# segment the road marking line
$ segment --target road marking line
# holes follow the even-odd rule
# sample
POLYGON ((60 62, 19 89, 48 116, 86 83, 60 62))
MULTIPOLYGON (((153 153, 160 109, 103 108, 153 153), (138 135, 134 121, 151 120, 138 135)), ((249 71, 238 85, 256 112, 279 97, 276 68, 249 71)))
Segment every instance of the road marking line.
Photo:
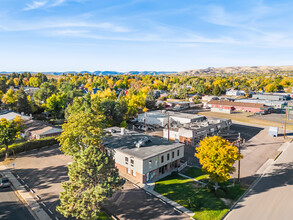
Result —
POLYGON ((36 197, 40 200, 41 199, 37 194, 36 197))
POLYGON ((147 194, 151 196, 152 196, 152 194, 146 191, 147 194))
POLYGON ((36 192, 32 189, 29 190, 33 193, 34 193, 36 192))
POLYGON ((54 214, 53 213, 49 208, 48 211, 50 214, 54 214))
POLYGON ((55 218, 56 220, 60 220, 56 217, 55 218))
POLYGON ((46 204, 43 202, 41 202, 42 205, 46 207, 46 204))
POLYGON ((166 204, 166 202, 161 199, 159 199, 162 203, 166 204))

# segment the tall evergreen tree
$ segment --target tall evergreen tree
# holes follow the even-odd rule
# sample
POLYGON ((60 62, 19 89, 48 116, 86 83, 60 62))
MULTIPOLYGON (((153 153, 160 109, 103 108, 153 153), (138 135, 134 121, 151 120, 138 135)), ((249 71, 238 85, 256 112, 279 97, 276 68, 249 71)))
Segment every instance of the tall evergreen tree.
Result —
POLYGON ((24 91, 23 87, 21 87, 16 93, 17 102, 16 103, 16 111, 19 112, 23 112, 27 114, 32 113, 32 108, 28 100, 27 95, 24 91))
POLYGON ((115 190, 119 190, 124 183, 124 180, 120 178, 113 158, 101 152, 98 147, 90 146, 84 150, 77 156, 72 164, 68 166, 69 170, 69 181, 62 183, 64 191, 60 193, 60 206, 57 207, 57 211, 64 215, 66 217, 72 216, 78 219, 98 219, 98 215, 100 211, 100 207, 107 198, 111 197, 115 190))
POLYGON ((145 100, 145 104, 146 108, 150 109, 154 109, 155 108, 156 100, 155 95, 153 90, 149 90, 149 91, 145 100))

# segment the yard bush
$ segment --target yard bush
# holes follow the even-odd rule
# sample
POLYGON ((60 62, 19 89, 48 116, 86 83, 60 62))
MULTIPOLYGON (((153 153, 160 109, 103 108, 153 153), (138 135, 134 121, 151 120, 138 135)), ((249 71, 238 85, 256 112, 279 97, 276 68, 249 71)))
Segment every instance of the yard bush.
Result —
POLYGON ((221 189, 217 189, 215 192, 215 195, 219 198, 225 198, 226 196, 226 195, 225 191, 221 189))
MULTIPOLYGON (((9 146, 9 153, 10 155, 14 153, 16 154, 22 152, 40 148, 47 146, 53 145, 58 143, 56 139, 55 140, 56 136, 54 137, 49 137, 38 140, 27 141, 19 143, 16 143, 9 146)), ((5 146, 0 146, 0 158, 6 157, 5 156, 5 146)))

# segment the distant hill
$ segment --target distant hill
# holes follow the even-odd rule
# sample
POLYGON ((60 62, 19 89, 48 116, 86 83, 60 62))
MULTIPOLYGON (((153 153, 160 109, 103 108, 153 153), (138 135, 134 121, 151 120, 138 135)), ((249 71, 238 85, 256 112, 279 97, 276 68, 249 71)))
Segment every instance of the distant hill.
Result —
POLYGON ((223 73, 263 73, 278 72, 282 72, 286 71, 293 72, 293 66, 236 66, 234 67, 217 67, 219 68, 210 67, 205 69, 201 69, 189 70, 176 73, 179 75, 189 75, 204 74, 223 73))
MULTIPOLYGON (((95 72, 87 71, 79 71, 81 72, 75 71, 66 71, 64 72, 41 72, 44 74, 57 75, 68 74, 66 73, 73 74, 78 74, 76 73, 87 74, 85 73, 96 75, 151 75, 170 74, 174 74, 178 72, 172 71, 174 72, 160 71, 131 71, 127 72, 109 71, 93 71, 95 72)), ((12 72, 1 71, 0 74, 11 74, 12 72)), ((24 71, 20 71, 15 73, 25 73, 23 72, 38 73, 36 72, 24 71)))

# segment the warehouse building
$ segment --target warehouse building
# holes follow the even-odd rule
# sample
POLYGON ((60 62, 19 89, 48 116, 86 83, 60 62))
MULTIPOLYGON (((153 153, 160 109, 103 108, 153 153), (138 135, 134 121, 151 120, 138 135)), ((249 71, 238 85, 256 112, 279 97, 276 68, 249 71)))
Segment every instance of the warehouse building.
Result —
POLYGON ((207 105, 211 108, 221 109, 225 109, 232 110, 249 112, 260 113, 265 114, 270 112, 271 107, 267 106, 263 104, 255 103, 236 102, 235 102, 223 100, 213 100, 207 103, 207 105))
POLYGON ((176 128, 177 127, 173 127, 169 129, 166 129, 168 128, 163 129, 163 134, 164 138, 177 141, 189 145, 195 145, 195 143, 204 138, 208 136, 216 135, 219 134, 224 133, 230 130, 230 126, 232 125, 232 121, 230 119, 210 118, 204 121, 188 123, 176 128))
POLYGON ((204 116, 184 113, 161 110, 157 110, 159 111, 155 111, 143 113, 138 115, 138 122, 141 123, 145 123, 149 125, 160 127, 166 127, 168 123, 173 124, 183 124, 200 121, 203 121, 207 118, 204 116))
POLYGON ((266 100, 279 101, 284 101, 289 100, 291 99, 290 94, 284 93, 264 93, 262 94, 253 94, 252 97, 254 99, 266 100))

